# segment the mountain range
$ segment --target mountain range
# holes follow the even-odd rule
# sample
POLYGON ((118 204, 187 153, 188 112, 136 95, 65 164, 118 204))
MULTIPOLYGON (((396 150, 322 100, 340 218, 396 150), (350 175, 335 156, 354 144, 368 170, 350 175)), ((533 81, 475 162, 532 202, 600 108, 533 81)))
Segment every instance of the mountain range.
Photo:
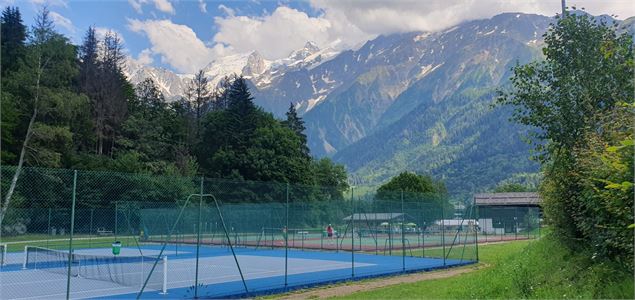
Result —
MULTIPOLYGON (((301 114, 306 123, 309 146, 313 155, 319 157, 329 156, 337 162, 344 164, 357 183, 378 184, 403 171, 412 171, 431 175, 443 179, 454 197, 465 199, 473 192, 486 190, 504 181, 532 183, 537 179, 538 165, 529 160, 529 147, 522 139, 528 129, 509 122, 510 108, 493 106, 497 88, 505 88, 513 66, 541 58, 542 36, 554 19, 546 16, 516 13, 505 13, 486 19, 466 22, 439 32, 415 32, 380 36, 367 42, 357 49, 338 52, 330 48, 322 49, 310 42, 283 59, 272 61, 264 59, 257 51, 245 54, 224 57, 207 65, 203 70, 213 86, 224 76, 232 74, 242 75, 249 80, 256 103, 278 117, 283 117, 291 102, 301 114)), ((168 99, 179 97, 192 75, 177 74, 165 69, 139 65, 131 60, 128 66, 128 76, 134 84, 148 77, 153 79, 168 99)), ((634 17, 621 22, 622 29, 633 32, 634 17)))

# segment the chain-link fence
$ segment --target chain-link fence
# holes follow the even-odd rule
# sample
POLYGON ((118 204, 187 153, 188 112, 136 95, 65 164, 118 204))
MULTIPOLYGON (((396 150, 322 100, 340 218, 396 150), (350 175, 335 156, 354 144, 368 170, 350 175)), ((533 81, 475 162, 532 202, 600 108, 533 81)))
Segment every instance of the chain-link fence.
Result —
POLYGON ((513 230, 516 235, 533 237, 539 229, 533 210, 513 212, 514 226, 508 231, 507 217, 492 217, 493 211, 476 213, 475 209, 467 208, 458 214, 443 196, 400 192, 376 194, 373 188, 351 188, 343 191, 336 188, 198 178, 157 176, 108 172, 23 168, 14 188, 11 179, 17 170, 12 167, 2 167, 2 207, 7 207, 0 219, 0 250, 6 250, 0 265, 0 298, 51 297, 108 297, 116 295, 140 296, 156 298, 249 296, 338 281, 447 267, 476 262, 478 258, 477 240, 499 237, 498 228, 505 228, 506 238, 513 230), (486 219, 493 225, 485 229, 478 222, 486 219), (504 226, 495 226, 500 219, 504 226))

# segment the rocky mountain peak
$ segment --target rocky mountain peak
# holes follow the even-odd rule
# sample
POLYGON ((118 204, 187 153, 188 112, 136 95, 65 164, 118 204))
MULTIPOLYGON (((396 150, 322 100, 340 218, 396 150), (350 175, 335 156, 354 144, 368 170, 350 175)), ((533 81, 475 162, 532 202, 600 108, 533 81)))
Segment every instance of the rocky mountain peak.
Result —
POLYGON ((305 46, 301 49, 295 50, 290 53, 289 58, 295 60, 303 60, 308 57, 320 51, 320 49, 315 42, 309 41, 304 45, 305 46))
POLYGON ((257 51, 253 51, 248 57, 245 65, 242 70, 242 75, 247 76, 261 75, 265 71, 266 67, 265 61, 263 57, 257 51))

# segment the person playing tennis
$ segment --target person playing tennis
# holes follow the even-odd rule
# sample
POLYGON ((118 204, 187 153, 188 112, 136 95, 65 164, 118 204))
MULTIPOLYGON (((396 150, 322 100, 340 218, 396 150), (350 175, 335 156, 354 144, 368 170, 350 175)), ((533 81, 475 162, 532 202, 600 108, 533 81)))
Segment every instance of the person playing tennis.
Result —
POLYGON ((332 244, 333 240, 333 234, 334 232, 333 227, 329 224, 326 229, 328 240, 329 240, 329 244, 332 244))

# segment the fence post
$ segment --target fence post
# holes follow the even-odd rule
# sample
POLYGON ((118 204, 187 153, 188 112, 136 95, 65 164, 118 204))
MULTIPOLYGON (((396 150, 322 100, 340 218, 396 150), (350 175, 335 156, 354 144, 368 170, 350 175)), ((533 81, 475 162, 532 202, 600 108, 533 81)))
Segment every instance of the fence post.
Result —
POLYGON ((352 275, 353 279, 355 275, 354 269, 355 271, 354 264, 354 236, 354 217, 355 213, 354 198, 354 187, 351 187, 351 206, 352 210, 351 221, 351 255, 352 271, 352 275))
POLYGON ((476 256, 476 261, 479 262, 478 242, 478 233, 480 225, 478 221, 479 221, 480 215, 479 209, 480 209, 477 205, 476 207, 475 204, 474 199, 472 205, 473 209, 475 207, 475 228, 474 226, 475 232, 475 244, 476 250, 475 248, 476 256))
POLYGON ((93 220, 94 210, 95 209, 91 208, 90 213, 90 217, 89 234, 89 247, 91 247, 92 243, 93 220))
POLYGON ((198 285, 199 265, 200 249, 201 227, 201 219, 202 207, 203 191, 204 177, 201 177, 200 184, 200 193, 199 204, 197 224, 197 238, 196 255, 195 278, 195 285, 194 298, 198 298, 198 285))
POLYGON ((47 243, 46 244, 48 249, 49 247, 49 241, 51 233, 52 233, 51 228, 51 214, 52 212, 50 207, 48 210, 48 226, 47 239, 47 243))
POLYGON ((442 220, 441 218, 442 237, 442 241, 443 257, 443 265, 446 266, 446 256, 445 237, 445 218, 444 207, 442 204, 441 211, 442 220))
POLYGON ((118 203, 116 200, 115 205, 115 214, 114 231, 114 235, 115 241, 117 241, 118 229, 118 203))
POLYGON ((286 288, 288 284, 288 247, 289 215, 289 183, 287 183, 286 186, 286 205, 285 209, 286 213, 286 221, 284 233, 285 245, 285 285, 284 283, 285 287, 286 288))
POLYGON ((73 183, 72 197, 71 220, 71 224, 69 242, 68 268, 67 269, 67 280, 66 299, 70 299, 70 285, 71 271, 73 252, 72 244, 73 240, 74 226, 75 208, 76 198, 77 171, 77 170, 74 170, 73 183))
POLYGON ((404 209, 404 192, 402 188, 401 193, 401 214, 402 212, 401 221, 401 225, 402 245, 402 271, 406 272, 405 271, 405 235, 404 231, 405 227, 404 224, 405 220, 404 209))

